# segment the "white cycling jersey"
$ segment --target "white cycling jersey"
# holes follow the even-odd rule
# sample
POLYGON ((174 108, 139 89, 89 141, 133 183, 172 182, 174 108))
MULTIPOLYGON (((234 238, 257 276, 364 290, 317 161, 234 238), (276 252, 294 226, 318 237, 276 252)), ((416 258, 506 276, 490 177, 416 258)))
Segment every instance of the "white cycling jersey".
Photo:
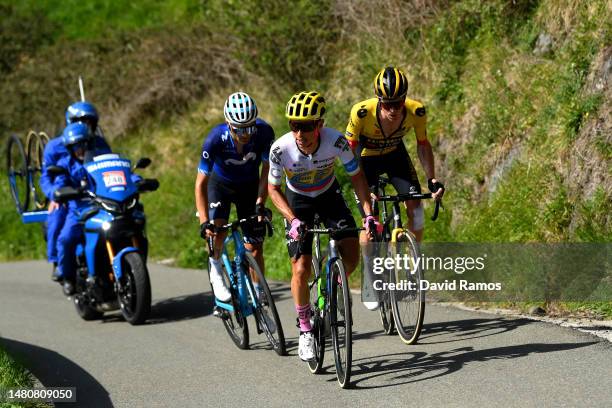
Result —
POLYGON ((288 188, 297 193, 311 197, 315 197, 325 192, 333 183, 335 179, 334 168, 335 162, 338 157, 348 174, 352 176, 359 172, 358 162, 350 148, 344 135, 335 129, 323 127, 320 132, 320 144, 316 151, 310 155, 304 154, 298 147, 292 132, 287 133, 274 142, 270 151, 270 166, 268 182, 273 185, 281 185, 283 171, 285 174, 288 188))

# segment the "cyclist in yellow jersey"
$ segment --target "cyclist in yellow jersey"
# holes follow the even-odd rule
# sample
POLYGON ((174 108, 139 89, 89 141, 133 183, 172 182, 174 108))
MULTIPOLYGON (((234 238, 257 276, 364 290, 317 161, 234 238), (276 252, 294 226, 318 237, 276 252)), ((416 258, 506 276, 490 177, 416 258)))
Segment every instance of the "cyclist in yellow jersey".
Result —
MULTIPOLYGON (((428 186, 436 200, 440 200, 444 193, 444 185, 435 177, 434 158, 432 148, 427 138, 426 125, 426 110, 422 103, 406 97, 408 89, 408 82, 404 73, 395 67, 386 67, 377 74, 374 82, 375 98, 368 99, 354 105, 351 111, 350 118, 345 134, 352 149, 357 152, 370 189, 374 191, 379 176, 386 173, 391 182, 399 194, 420 193, 421 187, 414 167, 403 142, 403 138, 413 128, 417 141, 417 153, 428 180, 428 186)), ((422 241, 424 224, 424 213, 421 200, 404 202, 407 212, 409 229, 415 236, 418 242, 422 241)), ((378 307, 378 302, 364 302, 369 309, 373 310, 378 307)), ((365 241, 366 237, 362 235, 361 240, 365 241)))

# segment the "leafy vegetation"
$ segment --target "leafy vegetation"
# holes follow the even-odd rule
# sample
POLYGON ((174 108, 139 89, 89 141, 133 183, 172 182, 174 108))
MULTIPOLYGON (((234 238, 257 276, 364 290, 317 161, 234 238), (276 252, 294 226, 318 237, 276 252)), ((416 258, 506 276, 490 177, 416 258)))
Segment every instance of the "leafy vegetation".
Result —
MULTIPOLYGON (((1 48, 0 132, 24 131, 32 127, 54 133, 61 129, 62 110, 77 97, 76 78, 81 73, 86 79, 87 96, 100 108, 102 123, 116 150, 128 153, 133 158, 148 154, 155 162, 145 174, 161 178, 161 190, 143 199, 148 212, 152 257, 173 258, 179 265, 197 267, 204 263, 203 243, 198 239, 193 200, 193 182, 201 142, 210 127, 223 120, 221 107, 226 94, 240 88, 254 95, 263 118, 272 123, 278 137, 288 130, 282 112, 289 95, 301 89, 319 89, 329 101, 327 125, 344 130, 351 105, 372 95, 371 82, 377 70, 389 63, 403 68, 409 76, 410 96, 428 105, 428 131, 435 149, 438 173, 447 186, 446 209, 437 222, 427 224, 427 241, 517 242, 611 241, 610 139, 592 130, 593 124, 609 115, 609 94, 591 85, 610 41, 609 5, 604 0, 424 1, 417 2, 325 0, 320 2, 296 1, 289 7, 279 0, 225 1, 217 0, 129 1, 25 1, 17 3, 0 0, 0 6, 8 17, 2 19, 0 36, 14 45, 1 48), (589 169, 605 174, 603 186, 590 186, 595 181, 576 177, 589 169), (548 49, 538 50, 544 38, 550 38, 548 49), (578 163, 577 156, 588 158, 578 163)), ((0 236, 0 258, 25 258, 44 255, 38 227, 19 225, 3 185, 0 218, 5 229, 0 236)), ((275 215, 276 237, 266 242, 266 260, 271 277, 288 277, 288 266, 279 214, 275 215)), ((416 162, 415 141, 408 137, 408 148, 416 162)), ((350 188, 345 186, 346 200, 352 202, 350 188)))

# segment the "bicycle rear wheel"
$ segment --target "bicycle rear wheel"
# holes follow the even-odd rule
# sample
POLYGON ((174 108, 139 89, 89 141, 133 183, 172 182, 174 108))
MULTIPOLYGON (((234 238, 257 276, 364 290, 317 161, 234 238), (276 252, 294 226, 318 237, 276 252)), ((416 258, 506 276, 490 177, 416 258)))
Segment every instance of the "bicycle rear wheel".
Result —
POLYGON ((17 135, 12 135, 9 139, 6 153, 7 163, 7 174, 11 190, 12 197, 19 213, 23 213, 27 210, 29 203, 29 183, 27 158, 21 141, 17 135))
POLYGON ((350 293, 347 277, 342 262, 337 259, 332 265, 331 275, 332 285, 330 300, 330 323, 334 353, 337 378, 338 382, 342 388, 347 388, 350 383, 352 356, 352 319, 350 293))
MULTIPOLYGON (((251 253, 246 252, 245 256, 249 267, 254 270, 259 282, 259 285, 262 291, 263 297, 259 297, 254 315, 258 322, 259 327, 262 329, 276 353, 281 356, 286 354, 286 345, 282 325, 270 290, 266 280, 257 262, 251 253), (276 327, 272 328, 269 323, 271 323, 276 327)), ((255 296, 258 296, 253 286, 250 278, 247 273, 247 279, 255 296)))
POLYGON ((396 327, 399 335, 403 342, 407 344, 415 344, 420 334, 423 324, 425 308, 425 293, 420 289, 420 285, 423 278, 422 269, 416 263, 418 256, 417 245, 416 241, 409 232, 398 234, 398 241, 393 243, 395 254, 402 252, 409 255, 410 259, 410 271, 404 268, 400 269, 393 269, 391 273, 391 281, 396 283, 403 282, 410 282, 412 287, 404 290, 396 290, 390 291, 392 307, 396 327))
POLYGON ((313 314, 312 321, 312 330, 315 341, 314 343, 315 359, 308 362, 310 372, 314 374, 318 374, 322 372, 325 353, 325 329, 324 325, 325 319, 325 311, 319 307, 319 294, 323 288, 319 288, 320 284, 324 285, 325 283, 315 277, 319 276, 319 266, 313 255, 312 265, 313 263, 313 275, 315 278, 313 282, 309 283, 310 291, 310 302, 313 314))
MULTIPOLYGON (((234 310, 231 312, 220 307, 221 316, 224 326, 230 337, 237 347, 241 349, 248 349, 249 345, 249 333, 247 320, 241 311, 239 297, 234 285, 230 285, 228 272, 224 271, 222 274, 227 286, 230 290, 232 297, 230 301, 234 310)), ((208 271, 210 271, 210 259, 208 265, 208 271)), ((214 292, 211 285, 211 291, 214 297, 214 292)))

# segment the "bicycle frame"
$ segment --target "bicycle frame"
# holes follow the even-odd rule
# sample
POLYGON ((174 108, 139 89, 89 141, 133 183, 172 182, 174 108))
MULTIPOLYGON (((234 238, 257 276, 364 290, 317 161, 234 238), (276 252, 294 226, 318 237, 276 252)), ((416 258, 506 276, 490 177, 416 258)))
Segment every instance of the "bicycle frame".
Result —
POLYGON ((235 289, 238 294, 239 305, 234 305, 231 300, 228 302, 223 302, 215 298, 215 305, 230 312, 234 312, 235 306, 239 307, 240 312, 246 317, 252 315, 257 307, 257 297, 252 287, 248 285, 242 261, 247 250, 242 242, 242 236, 236 228, 232 227, 231 234, 228 234, 224 241, 221 256, 221 258, 227 272, 231 286, 235 289), (236 249, 235 256, 231 260, 227 250, 226 246, 232 242, 233 241, 236 249), (252 300, 252 304, 249 303, 248 298, 249 293, 252 300))
POLYGON ((326 297, 327 299, 327 294, 331 293, 332 278, 330 272, 333 263, 342 258, 339 255, 336 241, 330 237, 327 248, 327 255, 322 255, 320 248, 320 234, 314 233, 315 258, 317 265, 313 282, 318 281, 322 274, 325 273, 325 292, 322 292, 320 285, 317 285, 318 295, 318 304, 320 310, 324 310, 327 306, 326 297), (323 271, 321 271, 321 264, 325 257, 328 258, 323 271))

